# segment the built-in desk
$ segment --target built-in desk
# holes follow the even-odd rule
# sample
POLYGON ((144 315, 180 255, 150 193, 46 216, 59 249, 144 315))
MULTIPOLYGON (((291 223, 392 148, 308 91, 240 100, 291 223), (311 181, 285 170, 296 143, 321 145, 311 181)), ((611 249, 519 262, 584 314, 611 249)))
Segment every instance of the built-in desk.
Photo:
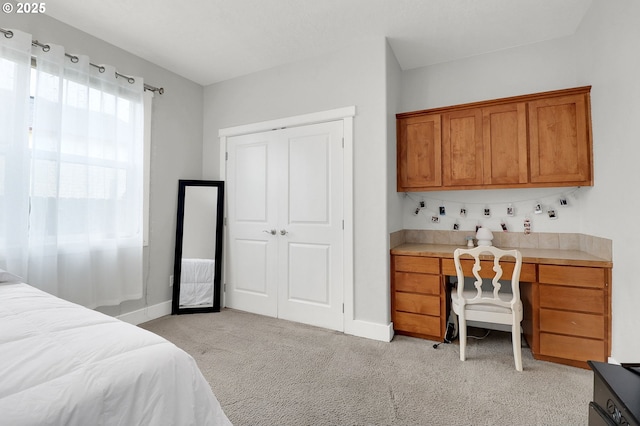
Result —
MULTIPOLYGON (((518 248, 524 257, 520 280, 521 297, 524 309, 522 327, 524 336, 533 354, 533 358, 587 368, 587 360, 606 362, 611 352, 611 278, 612 262, 578 250, 540 249, 518 248)), ((439 341, 444 341, 449 300, 447 277, 456 275, 453 259, 453 251, 460 246, 449 245, 406 243, 391 249, 391 305, 392 319, 395 333, 439 341)))

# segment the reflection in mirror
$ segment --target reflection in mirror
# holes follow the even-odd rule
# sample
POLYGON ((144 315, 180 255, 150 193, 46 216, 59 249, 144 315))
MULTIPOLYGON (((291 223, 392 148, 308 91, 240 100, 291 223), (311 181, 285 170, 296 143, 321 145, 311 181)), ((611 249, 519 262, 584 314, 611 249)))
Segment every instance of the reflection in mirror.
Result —
POLYGON ((179 184, 173 293, 172 314, 207 312, 218 312, 220 308, 222 252, 222 227, 224 188, 224 181, 180 180, 179 184))

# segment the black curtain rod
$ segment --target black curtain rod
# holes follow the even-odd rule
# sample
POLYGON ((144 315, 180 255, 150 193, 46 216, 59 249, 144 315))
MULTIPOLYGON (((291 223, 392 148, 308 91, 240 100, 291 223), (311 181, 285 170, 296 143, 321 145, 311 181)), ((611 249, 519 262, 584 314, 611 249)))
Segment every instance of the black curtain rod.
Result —
MULTIPOLYGON (((144 82, 144 89, 149 91, 156 92, 162 95, 164 92, 164 88, 160 87, 160 88, 149 85, 144 82)), ((43 52, 47 52, 51 49, 49 45, 40 43, 38 40, 32 40, 32 45, 42 48, 43 52)), ((135 78, 116 72, 115 71, 116 77, 124 78, 131 84, 135 83, 135 78)), ((0 32, 2 32, 6 38, 12 38, 14 33, 10 30, 6 30, 0 27, 0 32)), ((71 62, 77 63, 79 59, 78 57, 67 53, 64 53, 66 57, 70 58, 71 62)), ((100 65, 89 63, 92 67, 97 68, 101 73, 105 71, 105 67, 100 65)))

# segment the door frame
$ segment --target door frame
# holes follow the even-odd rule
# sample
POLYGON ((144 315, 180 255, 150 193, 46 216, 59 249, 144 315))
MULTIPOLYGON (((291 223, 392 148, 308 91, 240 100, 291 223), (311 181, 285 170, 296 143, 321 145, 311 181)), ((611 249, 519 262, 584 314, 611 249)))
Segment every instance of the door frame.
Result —
MULTIPOLYGON (((220 176, 226 181, 227 170, 226 165, 227 142, 230 137, 290 127, 304 126, 333 121, 342 121, 344 126, 343 141, 343 217, 344 222, 343 245, 343 291, 344 319, 343 330, 352 330, 355 319, 354 305, 354 255, 353 251, 354 243, 353 210, 353 119, 356 113, 355 105, 341 108, 265 121, 220 129, 218 133, 220 144, 220 176)), ((227 210, 228 203, 225 199, 224 226, 224 265, 222 277, 223 289, 222 296, 222 307, 226 306, 226 275, 229 265, 229 252, 227 220, 227 210)))

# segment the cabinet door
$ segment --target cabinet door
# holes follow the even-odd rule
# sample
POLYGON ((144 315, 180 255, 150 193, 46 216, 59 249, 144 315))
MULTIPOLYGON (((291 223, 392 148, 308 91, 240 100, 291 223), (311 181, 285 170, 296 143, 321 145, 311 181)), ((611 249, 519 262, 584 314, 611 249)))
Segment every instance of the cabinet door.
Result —
POLYGON ((441 137, 440 114, 404 118, 397 121, 398 145, 397 156, 397 183, 398 191, 415 191, 427 188, 439 187, 442 183, 441 172, 441 137))
POLYGON ((553 183, 577 185, 592 185, 591 148, 591 137, 588 101, 588 94, 578 94, 544 99, 528 102, 529 120, 530 151, 531 171, 531 183, 553 183))
POLYGON ((483 151, 482 110, 478 108, 450 112, 443 115, 443 133, 442 138, 443 160, 443 180, 444 186, 470 186, 483 184, 483 151))
POLYGON ((482 108, 483 122, 483 135, 484 157, 483 165, 484 171, 484 184, 490 185, 509 184, 524 184, 528 182, 528 167, 526 107, 526 102, 492 106, 482 108))

